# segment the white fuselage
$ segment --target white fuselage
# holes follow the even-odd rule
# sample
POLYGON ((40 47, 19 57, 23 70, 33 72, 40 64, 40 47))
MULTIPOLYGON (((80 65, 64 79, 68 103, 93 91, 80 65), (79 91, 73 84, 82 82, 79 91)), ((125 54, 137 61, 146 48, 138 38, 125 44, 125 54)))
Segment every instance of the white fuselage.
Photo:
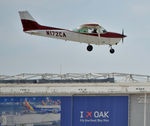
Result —
POLYGON ((120 38, 115 38, 105 37, 101 37, 101 35, 94 36, 89 34, 81 33, 68 30, 29 30, 31 31, 27 31, 25 32, 33 35, 43 36, 57 39, 61 39, 67 41, 72 41, 84 43, 90 44, 103 45, 114 45, 118 43, 120 43, 118 42, 122 39, 120 38))

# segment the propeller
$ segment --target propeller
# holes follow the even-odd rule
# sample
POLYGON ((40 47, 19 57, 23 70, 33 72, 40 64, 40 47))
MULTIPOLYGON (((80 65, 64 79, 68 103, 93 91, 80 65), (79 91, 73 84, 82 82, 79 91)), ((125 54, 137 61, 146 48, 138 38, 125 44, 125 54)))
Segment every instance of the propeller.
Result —
MULTIPOLYGON (((122 36, 124 36, 124 29, 122 29, 122 36)), ((124 37, 122 37, 122 44, 124 41, 124 37)))

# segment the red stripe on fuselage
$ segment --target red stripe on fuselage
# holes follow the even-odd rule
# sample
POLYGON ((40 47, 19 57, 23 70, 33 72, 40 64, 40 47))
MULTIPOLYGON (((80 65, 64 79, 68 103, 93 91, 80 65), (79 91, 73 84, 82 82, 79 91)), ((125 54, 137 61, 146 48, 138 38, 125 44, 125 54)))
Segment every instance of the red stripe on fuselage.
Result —
POLYGON ((100 34, 101 37, 114 38, 123 38, 127 36, 117 33, 109 32, 107 32, 103 34, 100 34))
MULTIPOLYGON (((123 38, 127 36, 120 34, 111 32, 107 32, 99 35, 102 37, 111 38, 123 38)), ((98 34, 96 33, 79 33, 82 34, 92 36, 98 36, 98 34)))
POLYGON ((23 26, 23 31, 36 30, 63 30, 65 29, 57 28, 53 27, 43 26, 34 21, 22 19, 21 21, 23 26))

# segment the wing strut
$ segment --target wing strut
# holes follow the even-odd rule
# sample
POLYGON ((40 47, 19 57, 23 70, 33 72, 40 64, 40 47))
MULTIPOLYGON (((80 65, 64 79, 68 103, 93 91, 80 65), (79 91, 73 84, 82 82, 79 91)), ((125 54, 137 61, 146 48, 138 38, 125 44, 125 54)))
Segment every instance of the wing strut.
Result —
POLYGON ((98 31, 98 37, 99 39, 98 44, 99 46, 100 40, 100 27, 99 26, 97 27, 98 31))

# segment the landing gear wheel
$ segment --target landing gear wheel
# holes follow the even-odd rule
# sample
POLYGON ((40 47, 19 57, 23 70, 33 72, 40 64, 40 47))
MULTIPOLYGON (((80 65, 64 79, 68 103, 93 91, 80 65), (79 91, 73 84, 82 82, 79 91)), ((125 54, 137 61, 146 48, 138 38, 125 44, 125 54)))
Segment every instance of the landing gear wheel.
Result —
POLYGON ((112 48, 110 50, 111 55, 112 54, 116 51, 112 48))
POLYGON ((93 46, 92 45, 88 45, 87 48, 88 51, 92 51, 93 50, 93 46))

